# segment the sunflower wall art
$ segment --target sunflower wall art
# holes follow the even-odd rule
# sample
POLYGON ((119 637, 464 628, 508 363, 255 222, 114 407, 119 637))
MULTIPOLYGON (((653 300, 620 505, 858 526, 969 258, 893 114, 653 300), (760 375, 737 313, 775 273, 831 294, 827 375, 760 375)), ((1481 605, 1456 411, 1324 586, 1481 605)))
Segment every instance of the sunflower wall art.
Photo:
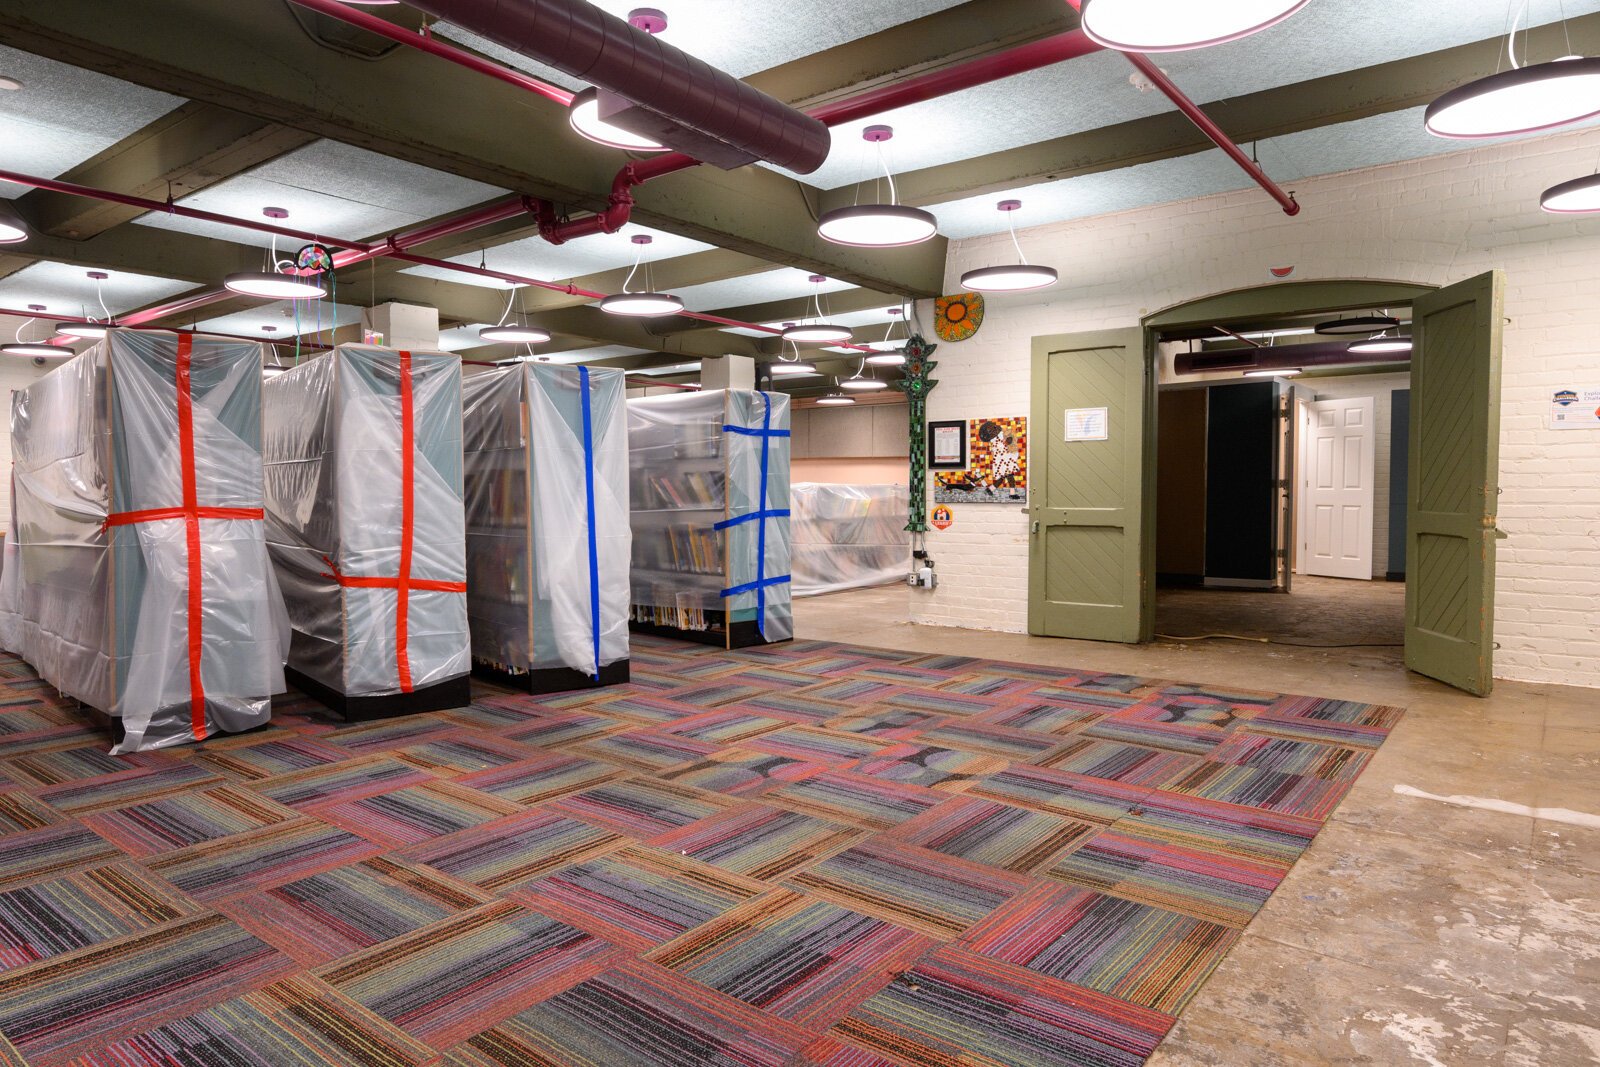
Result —
POLYGON ((935 470, 934 503, 1020 503, 1026 500, 1027 482, 1027 417, 1017 416, 968 420, 968 467, 964 470, 935 470))
POLYGON ((943 296, 936 300, 934 322, 936 335, 942 340, 952 342, 966 340, 974 335, 983 322, 985 306, 982 294, 970 292, 943 296))

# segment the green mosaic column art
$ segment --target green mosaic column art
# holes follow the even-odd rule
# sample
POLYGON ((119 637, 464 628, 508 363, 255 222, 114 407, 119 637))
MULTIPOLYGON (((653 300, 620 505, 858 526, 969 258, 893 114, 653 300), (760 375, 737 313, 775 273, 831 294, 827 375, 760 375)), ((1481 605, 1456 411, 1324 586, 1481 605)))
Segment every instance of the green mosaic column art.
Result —
POLYGON ((910 496, 907 532, 926 533, 929 529, 926 517, 926 469, 927 458, 926 435, 926 397, 938 382, 929 376, 938 363, 927 359, 938 346, 927 342, 918 334, 913 334, 904 346, 905 361, 902 380, 895 386, 908 397, 908 413, 910 434, 909 473, 910 496))

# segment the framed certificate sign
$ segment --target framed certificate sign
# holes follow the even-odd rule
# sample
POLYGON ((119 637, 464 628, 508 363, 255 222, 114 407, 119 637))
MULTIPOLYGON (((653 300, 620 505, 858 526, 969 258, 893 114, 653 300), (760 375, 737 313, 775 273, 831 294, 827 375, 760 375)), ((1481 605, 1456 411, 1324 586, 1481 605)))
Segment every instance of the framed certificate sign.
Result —
POLYGON ((964 470, 967 466, 967 426, 964 420, 949 421, 930 421, 928 425, 928 468, 934 470, 964 470))

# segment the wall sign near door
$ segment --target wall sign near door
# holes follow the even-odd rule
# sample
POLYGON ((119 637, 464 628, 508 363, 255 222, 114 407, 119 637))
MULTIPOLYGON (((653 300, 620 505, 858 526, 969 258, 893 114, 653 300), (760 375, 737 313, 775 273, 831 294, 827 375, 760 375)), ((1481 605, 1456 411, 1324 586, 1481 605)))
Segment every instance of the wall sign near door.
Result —
POLYGON ((931 470, 965 470, 967 466, 967 423, 963 420, 928 422, 928 452, 927 467, 931 470))
POLYGON ((1574 389, 1560 389, 1552 391, 1551 402, 1551 428, 1559 430, 1584 429, 1600 429, 1600 387, 1581 387, 1574 389))
POLYGON ((1069 442, 1108 440, 1108 408, 1104 407, 1067 409, 1064 413, 1065 440, 1069 442))

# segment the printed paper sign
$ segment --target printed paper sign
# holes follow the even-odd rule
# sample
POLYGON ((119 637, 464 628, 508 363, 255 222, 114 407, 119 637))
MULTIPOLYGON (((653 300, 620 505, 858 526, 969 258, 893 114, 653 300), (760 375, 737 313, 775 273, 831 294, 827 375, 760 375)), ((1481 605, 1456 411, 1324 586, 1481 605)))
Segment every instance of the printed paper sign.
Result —
POLYGON ((1108 408, 1104 407, 1065 410, 1065 440, 1069 442, 1084 441, 1103 441, 1108 439, 1108 408))
POLYGON ((1551 398, 1551 428, 1560 430, 1600 428, 1600 387, 1554 389, 1551 398))

